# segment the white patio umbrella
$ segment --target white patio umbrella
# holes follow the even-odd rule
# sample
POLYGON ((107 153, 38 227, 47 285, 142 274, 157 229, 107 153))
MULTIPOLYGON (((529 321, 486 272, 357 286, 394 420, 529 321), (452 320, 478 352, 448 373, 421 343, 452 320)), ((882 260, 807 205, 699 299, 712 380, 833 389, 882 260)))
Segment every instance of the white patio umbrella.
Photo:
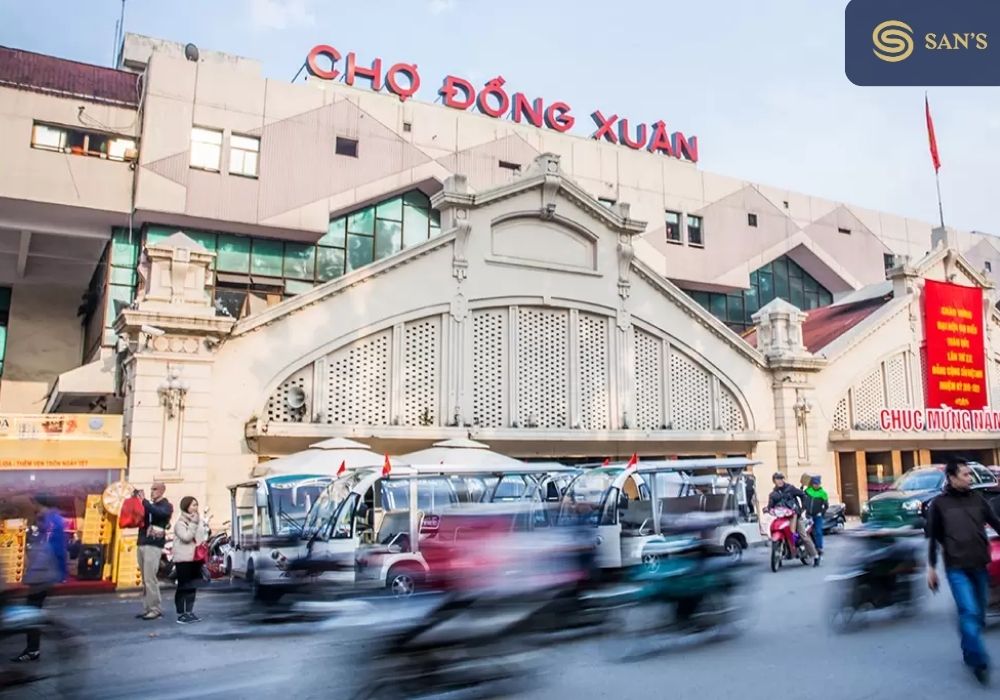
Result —
POLYGON ((342 438, 333 438, 312 444, 305 450, 288 455, 256 465, 252 472, 253 477, 289 474, 296 474, 328 476, 334 476, 343 462, 348 469, 382 466, 384 462, 384 456, 371 451, 367 445, 342 438))
POLYGON ((468 439, 462 438, 434 443, 432 447, 402 455, 398 459, 408 464, 419 465, 431 465, 442 464, 452 466, 485 467, 511 467, 524 466, 524 462, 490 450, 488 445, 468 439))

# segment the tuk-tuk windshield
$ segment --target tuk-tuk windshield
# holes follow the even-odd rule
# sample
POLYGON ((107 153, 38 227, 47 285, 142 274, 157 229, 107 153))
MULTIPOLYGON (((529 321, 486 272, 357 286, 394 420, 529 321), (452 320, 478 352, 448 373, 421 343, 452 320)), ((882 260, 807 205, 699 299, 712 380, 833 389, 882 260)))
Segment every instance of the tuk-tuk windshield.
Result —
POLYGON ((569 486, 562 497, 559 518, 559 523, 568 523, 591 519, 599 511, 607 493, 612 487, 617 473, 605 471, 592 471, 580 475, 569 486))
MULTIPOLYGON (((450 483, 450 478, 446 477, 417 479, 417 486, 418 510, 426 512, 435 512, 443 507, 458 503, 458 496, 454 484, 450 483)), ((389 510, 408 510, 410 499, 410 480, 383 480, 382 485, 383 507, 389 510)))
POLYGON ((361 481, 363 473, 359 472, 352 472, 344 476, 336 479, 330 483, 326 487, 316 498, 305 519, 303 530, 304 536, 310 537, 316 534, 325 523, 329 522, 338 507, 361 481))
POLYGON ((330 477, 312 477, 300 479, 285 478, 269 480, 270 507, 273 520, 273 531, 280 535, 294 534, 301 531, 305 520, 313 505, 324 491, 330 481, 330 477))

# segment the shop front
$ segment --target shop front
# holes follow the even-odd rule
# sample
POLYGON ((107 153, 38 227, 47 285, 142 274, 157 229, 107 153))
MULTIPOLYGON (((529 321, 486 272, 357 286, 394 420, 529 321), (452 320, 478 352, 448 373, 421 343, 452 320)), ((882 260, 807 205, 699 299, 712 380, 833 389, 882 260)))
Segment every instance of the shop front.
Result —
POLYGON ((0 566, 7 585, 19 585, 23 574, 26 535, 41 508, 54 508, 65 518, 69 579, 64 586, 72 591, 113 589, 117 571, 117 552, 122 546, 115 520, 117 485, 123 478, 127 462, 122 446, 122 416, 67 414, 27 415, 0 415, 0 566))

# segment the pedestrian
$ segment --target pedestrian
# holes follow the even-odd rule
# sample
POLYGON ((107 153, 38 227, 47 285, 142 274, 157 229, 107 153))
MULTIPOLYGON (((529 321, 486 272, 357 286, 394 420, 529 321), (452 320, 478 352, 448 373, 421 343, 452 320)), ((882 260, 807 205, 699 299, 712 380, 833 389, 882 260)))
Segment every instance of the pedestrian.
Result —
POLYGON ((805 516, 805 510, 806 496, 804 492, 787 482, 783 473, 775 472, 772 477, 774 487, 769 497, 768 510, 772 510, 777 507, 783 507, 792 511, 792 528, 799 536, 806 550, 807 557, 812 561, 814 566, 818 566, 819 556, 814 543, 807 531, 805 516))
MULTIPOLYGON (((68 573, 66 551, 65 521, 56 509, 47 507, 46 500, 42 497, 36 497, 35 502, 40 508, 35 521, 26 536, 25 568, 22 580, 28 586, 27 605, 42 608, 52 586, 65 581, 68 573)), ((37 627, 28 631, 25 650, 11 661, 18 662, 38 661, 40 657, 41 630, 37 627)))
POLYGON ((936 569, 938 545, 942 546, 944 552, 945 572, 958 612, 961 643, 965 664, 969 666, 978 681, 985 686, 989 683, 989 659, 982 637, 989 591, 987 567, 990 561, 989 541, 985 531, 986 523, 1000 534, 1000 520, 983 497, 972 490, 973 476, 971 468, 964 461, 950 460, 945 469, 947 482, 944 492, 931 500, 927 516, 927 534, 929 539, 927 580, 929 588, 936 593, 940 584, 936 569))
POLYGON ((821 484, 821 476, 813 475, 810 480, 810 485, 804 490, 807 497, 807 513, 812 518, 813 526, 813 538, 815 542, 818 555, 815 565, 818 566, 824 550, 824 536, 825 514, 829 506, 829 496, 821 484))
POLYGON ((139 528, 138 537, 138 561, 142 577, 144 595, 143 600, 144 611, 136 617, 149 621, 162 617, 162 603, 158 576, 161 556, 166 543, 166 535, 173 512, 173 506, 165 497, 165 484, 156 481, 151 487, 151 500, 146 499, 143 491, 139 490, 136 494, 143 500, 144 514, 144 526, 139 528))
POLYGON ((208 538, 208 521, 200 517, 198 511, 199 505, 197 500, 189 495, 180 500, 180 515, 177 520, 174 529, 173 560, 176 568, 177 582, 175 597, 175 606, 178 617, 177 622, 181 624, 196 622, 200 619, 193 612, 197 589, 197 582, 201 580, 201 569, 205 562, 197 558, 196 553, 198 546, 204 544, 208 538))

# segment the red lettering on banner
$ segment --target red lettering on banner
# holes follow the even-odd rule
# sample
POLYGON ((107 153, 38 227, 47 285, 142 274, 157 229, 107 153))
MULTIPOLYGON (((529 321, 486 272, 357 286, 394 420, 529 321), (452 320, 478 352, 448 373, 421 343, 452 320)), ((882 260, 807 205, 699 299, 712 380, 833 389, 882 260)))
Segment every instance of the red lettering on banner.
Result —
POLYGON ((356 61, 356 55, 353 51, 347 54, 347 66, 345 78, 345 83, 353 87, 356 77, 361 77, 370 81, 373 90, 377 91, 381 90, 382 84, 381 70, 382 62, 380 58, 375 58, 370 68, 357 66, 356 61))
POLYGON ((948 407, 976 410, 984 408, 987 398, 985 379, 985 353, 983 339, 983 293, 981 288, 961 286, 927 279, 923 292, 925 340, 925 355, 928 379, 926 388, 927 406, 931 408, 948 407))
POLYGON ((334 80, 341 74, 335 67, 336 62, 341 59, 341 55, 334 47, 327 45, 316 45, 309 53, 307 57, 306 64, 307 69, 310 74, 320 79, 327 80, 334 80), (331 69, 325 69, 320 66, 318 60, 322 55, 330 59, 331 65, 331 69))

